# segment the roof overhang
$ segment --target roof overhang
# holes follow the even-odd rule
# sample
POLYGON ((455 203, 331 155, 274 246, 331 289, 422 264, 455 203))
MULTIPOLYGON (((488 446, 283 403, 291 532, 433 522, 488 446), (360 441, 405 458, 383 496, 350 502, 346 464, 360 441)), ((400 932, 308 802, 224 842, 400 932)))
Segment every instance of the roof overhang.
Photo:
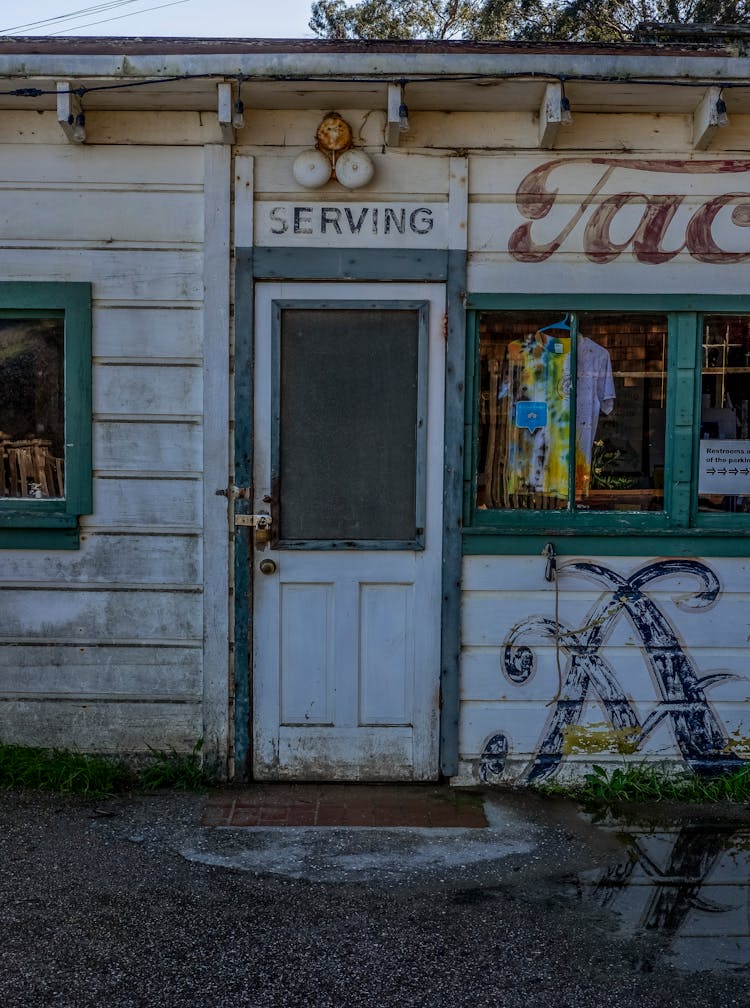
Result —
POLYGON ((734 55, 725 48, 643 45, 603 46, 569 43, 527 45, 518 43, 330 42, 315 40, 75 38, 4 38, 0 44, 0 108, 54 109, 54 83, 62 79, 87 92, 87 108, 122 110, 146 109, 215 110, 217 81, 240 80, 247 108, 270 109, 386 108, 388 83, 406 82, 410 110, 469 111, 537 110, 549 81, 562 80, 576 112, 689 114, 694 111, 706 86, 722 86, 732 112, 750 113, 750 58, 734 55))

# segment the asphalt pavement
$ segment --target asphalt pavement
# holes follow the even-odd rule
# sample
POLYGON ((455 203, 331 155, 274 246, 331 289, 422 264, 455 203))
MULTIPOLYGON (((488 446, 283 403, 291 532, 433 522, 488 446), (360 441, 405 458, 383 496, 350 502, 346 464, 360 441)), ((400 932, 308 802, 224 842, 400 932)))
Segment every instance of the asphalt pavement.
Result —
MULTIPOLYGON (((455 1006, 477 1008, 709 1008, 750 1005, 750 973, 742 963, 717 963, 715 969, 676 967, 670 931, 628 929, 607 900, 593 899, 587 878, 621 874, 630 862, 621 838, 586 821, 571 804, 515 795, 492 794, 485 802, 489 827, 482 829, 201 828, 204 796, 178 794, 125 797, 100 802, 40 794, 0 792, 0 1006, 94 1008, 254 1006, 455 1006)), ((693 879, 689 907, 706 915, 693 879)))

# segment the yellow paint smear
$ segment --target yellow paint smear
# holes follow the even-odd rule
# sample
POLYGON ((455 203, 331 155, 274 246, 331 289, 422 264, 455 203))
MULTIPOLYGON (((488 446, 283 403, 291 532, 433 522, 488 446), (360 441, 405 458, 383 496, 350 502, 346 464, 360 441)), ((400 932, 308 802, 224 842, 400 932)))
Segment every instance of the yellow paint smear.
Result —
POLYGON ((637 751, 639 729, 635 727, 628 727, 620 729, 614 729, 609 726, 600 728, 597 724, 589 726, 568 726, 563 731, 563 754, 567 755, 580 753, 616 752, 622 754, 630 754, 637 751))

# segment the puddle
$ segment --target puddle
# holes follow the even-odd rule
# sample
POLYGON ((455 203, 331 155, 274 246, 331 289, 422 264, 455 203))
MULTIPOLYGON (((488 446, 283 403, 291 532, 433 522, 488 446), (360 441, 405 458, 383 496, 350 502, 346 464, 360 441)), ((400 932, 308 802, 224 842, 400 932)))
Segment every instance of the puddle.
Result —
POLYGON ((579 875, 584 897, 619 915, 624 929, 631 934, 650 938, 655 958, 640 964, 645 969, 652 968, 658 954, 666 954, 672 966, 688 972, 750 970, 750 825, 743 825, 698 823, 683 823, 675 827, 645 827, 619 824, 607 828, 616 833, 623 844, 623 856, 605 867, 579 875))

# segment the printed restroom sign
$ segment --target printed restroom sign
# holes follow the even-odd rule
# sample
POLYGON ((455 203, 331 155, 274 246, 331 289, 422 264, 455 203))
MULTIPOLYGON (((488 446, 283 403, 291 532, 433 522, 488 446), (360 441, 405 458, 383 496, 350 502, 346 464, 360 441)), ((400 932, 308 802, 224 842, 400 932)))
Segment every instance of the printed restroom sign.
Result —
POLYGON ((706 494, 736 495, 750 493, 750 440, 707 440, 700 441, 699 482, 699 492, 706 494))

